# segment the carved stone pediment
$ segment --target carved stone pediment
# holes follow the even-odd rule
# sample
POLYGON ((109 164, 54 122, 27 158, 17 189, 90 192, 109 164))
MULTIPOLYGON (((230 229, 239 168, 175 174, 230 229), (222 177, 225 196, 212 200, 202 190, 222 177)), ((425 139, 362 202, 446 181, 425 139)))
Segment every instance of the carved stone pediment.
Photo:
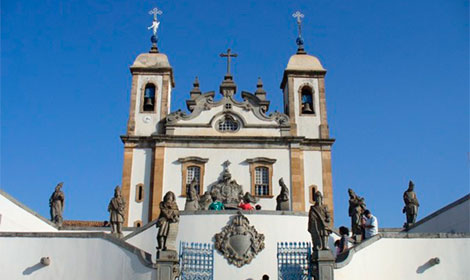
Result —
POLYGON ((237 183, 236 180, 232 180, 231 174, 228 169, 229 161, 224 162, 224 169, 222 173, 221 179, 220 179, 212 186, 211 191, 211 196, 215 197, 223 203, 226 209, 236 209, 241 201, 244 195, 242 186, 237 183))
POLYGON ((215 247, 227 260, 231 264, 233 264, 238 267, 241 267, 246 264, 249 264, 258 253, 263 250, 265 246, 264 241, 264 235, 257 232, 254 226, 250 226, 249 221, 240 211, 232 220, 229 225, 225 226, 222 231, 214 236, 215 242, 215 247))

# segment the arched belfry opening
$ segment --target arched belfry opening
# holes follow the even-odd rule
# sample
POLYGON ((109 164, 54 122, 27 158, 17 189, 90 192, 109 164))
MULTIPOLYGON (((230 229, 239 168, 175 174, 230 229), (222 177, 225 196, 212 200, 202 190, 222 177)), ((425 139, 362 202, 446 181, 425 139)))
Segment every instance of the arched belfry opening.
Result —
POLYGON ((313 89, 309 86, 305 86, 301 88, 301 113, 304 114, 315 114, 314 108, 313 97, 313 89))
POLYGON ((155 96, 156 88, 154 84, 153 84, 150 83, 145 86, 144 95, 144 100, 143 111, 154 111, 155 107, 155 96))

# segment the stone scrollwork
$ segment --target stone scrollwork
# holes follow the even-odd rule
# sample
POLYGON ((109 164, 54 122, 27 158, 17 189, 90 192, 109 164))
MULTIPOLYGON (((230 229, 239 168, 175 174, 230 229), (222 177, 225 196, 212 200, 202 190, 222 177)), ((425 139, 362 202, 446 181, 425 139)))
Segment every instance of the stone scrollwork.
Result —
POLYGON ((280 125, 285 125, 289 124, 289 117, 285 114, 283 114, 277 111, 275 111, 269 115, 268 118, 273 119, 280 125))
POLYGON ((186 117, 186 113, 180 110, 178 110, 174 112, 169 114, 166 119, 167 124, 174 124, 178 122, 178 120, 182 119, 182 118, 186 117))
POLYGON ((215 248, 226 258, 229 263, 241 268, 243 265, 248 264, 254 259, 257 254, 263 250, 265 246, 264 241, 265 238, 263 234, 258 233, 254 226, 250 226, 249 221, 240 211, 231 221, 229 225, 225 226, 222 231, 214 235, 215 243, 215 248))

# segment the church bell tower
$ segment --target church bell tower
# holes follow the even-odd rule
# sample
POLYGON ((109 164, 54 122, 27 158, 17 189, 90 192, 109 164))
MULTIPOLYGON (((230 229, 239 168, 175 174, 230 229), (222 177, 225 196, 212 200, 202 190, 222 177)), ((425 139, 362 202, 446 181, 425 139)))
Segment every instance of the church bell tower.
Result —
POLYGON ((173 70, 166 55, 159 52, 157 45, 157 30, 160 23, 156 16, 161 14, 161 10, 155 9, 149 12, 154 15, 153 25, 148 28, 154 30, 151 38, 152 46, 149 52, 138 55, 130 69, 132 76, 132 85, 130 95, 130 108, 126 135, 121 137, 124 144, 124 155, 122 185, 122 193, 127 203, 125 213, 125 226, 141 226, 156 218, 159 211, 158 205, 161 200, 163 184, 162 179, 162 162, 164 155, 164 147, 157 147, 151 138, 165 133, 164 121, 170 111, 171 91, 174 86, 173 70))
MULTIPOLYGON (((304 16, 300 12, 296 12, 293 16, 297 18, 298 30, 298 37, 296 41, 298 48, 296 54, 291 56, 284 72, 282 81, 280 86, 283 92, 284 108, 284 112, 289 116, 290 126, 290 136, 295 137, 301 137, 314 144, 321 155, 320 160, 322 186, 320 188, 324 197, 324 202, 328 207, 333 215, 332 175, 331 162, 331 147, 335 139, 330 139, 327 118, 325 90, 325 79, 326 71, 317 57, 307 54, 304 48, 304 42, 301 33, 301 20, 304 16)), ((291 148, 292 158, 291 166, 302 166, 302 160, 298 160, 299 164, 296 163, 296 158, 303 159, 305 164, 310 156, 308 152, 301 149, 291 148)), ((306 201, 312 202, 312 194, 316 186, 310 186, 301 181, 297 182, 292 178, 293 192, 299 186, 299 193, 303 192, 310 197, 306 201)), ((305 174, 299 173, 296 177, 296 168, 292 168, 293 178, 301 178, 305 174)), ((305 172, 311 172, 306 167, 305 172)))

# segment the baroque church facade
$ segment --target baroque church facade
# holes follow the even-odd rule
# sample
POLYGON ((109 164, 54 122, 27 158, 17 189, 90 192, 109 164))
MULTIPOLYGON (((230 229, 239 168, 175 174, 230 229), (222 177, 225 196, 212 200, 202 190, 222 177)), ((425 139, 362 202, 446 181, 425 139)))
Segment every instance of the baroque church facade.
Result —
POLYGON ((334 139, 330 138, 327 119, 325 83, 326 71, 318 59, 304 51, 303 44, 299 44, 298 51, 289 58, 280 85, 283 101, 284 112, 268 113, 270 102, 260 79, 253 94, 247 91, 237 92, 237 86, 230 71, 230 58, 236 56, 227 51, 227 71, 217 91, 202 92, 196 79, 186 101, 188 113, 181 110, 170 112, 172 90, 175 86, 173 70, 166 55, 159 52, 155 42, 150 52, 139 54, 130 68, 132 76, 132 87, 130 93, 130 108, 126 134, 120 137, 124 144, 124 157, 122 181, 122 193, 128 203, 125 212, 125 226, 142 226, 158 217, 159 205, 165 193, 171 191, 176 195, 179 208, 183 209, 189 184, 194 181, 199 196, 209 192, 225 170, 229 172, 233 180, 254 197, 263 210, 275 210, 276 204, 275 198, 281 189, 278 182, 282 177, 290 193, 290 210, 306 212, 312 201, 312 194, 317 190, 323 193, 325 203, 333 214, 331 151, 334 139))

